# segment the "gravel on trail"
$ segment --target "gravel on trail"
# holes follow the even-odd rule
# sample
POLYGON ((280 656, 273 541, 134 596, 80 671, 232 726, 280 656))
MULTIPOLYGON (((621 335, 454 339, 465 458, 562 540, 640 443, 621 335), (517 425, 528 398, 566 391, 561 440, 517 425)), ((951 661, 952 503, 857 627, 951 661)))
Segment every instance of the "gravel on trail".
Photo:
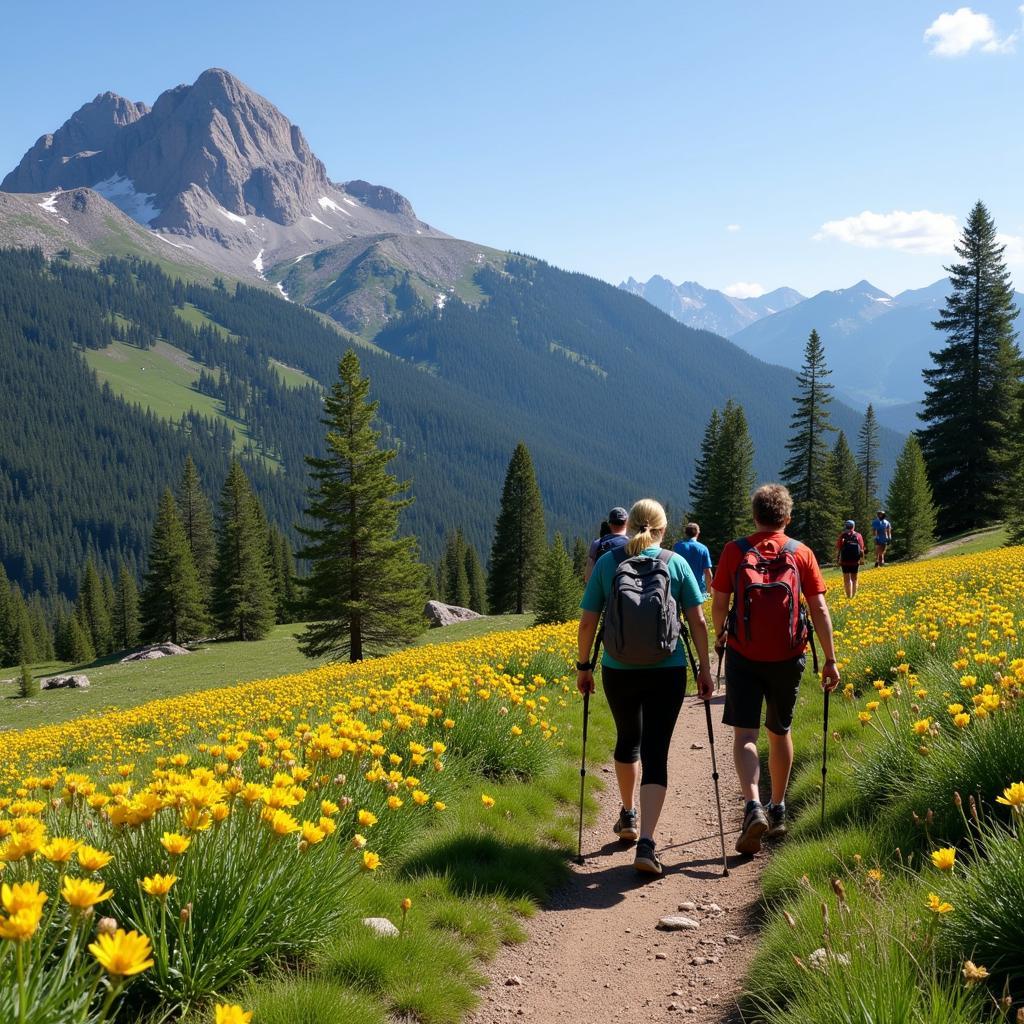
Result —
POLYGON ((490 982, 469 1024, 486 1024, 523 1018, 534 1024, 601 1024, 641 1020, 648 1024, 682 1020, 718 1024, 740 1020, 735 1001, 756 944, 755 912, 764 853, 753 858, 740 857, 733 849, 743 810, 732 760, 732 730, 721 724, 722 693, 711 700, 730 875, 724 878, 704 710, 700 701, 688 695, 678 721, 670 753, 668 793, 656 840, 665 875, 648 879, 633 870, 633 846, 619 842, 611 830, 619 809, 618 791, 610 764, 591 772, 604 782, 597 819, 583 831, 584 865, 573 865, 571 877, 526 924, 527 942, 504 948, 486 969, 490 982), (700 926, 669 930, 657 927, 661 918, 689 917, 700 926))

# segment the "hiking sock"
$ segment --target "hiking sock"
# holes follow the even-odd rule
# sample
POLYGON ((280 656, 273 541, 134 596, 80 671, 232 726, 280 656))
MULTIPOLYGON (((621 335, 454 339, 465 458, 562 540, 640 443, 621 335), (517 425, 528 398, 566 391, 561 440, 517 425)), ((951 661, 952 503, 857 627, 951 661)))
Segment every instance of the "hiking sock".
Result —
POLYGON ((762 806, 760 801, 755 799, 756 800, 750 800, 746 802, 745 811, 745 815, 750 813, 752 809, 762 806))

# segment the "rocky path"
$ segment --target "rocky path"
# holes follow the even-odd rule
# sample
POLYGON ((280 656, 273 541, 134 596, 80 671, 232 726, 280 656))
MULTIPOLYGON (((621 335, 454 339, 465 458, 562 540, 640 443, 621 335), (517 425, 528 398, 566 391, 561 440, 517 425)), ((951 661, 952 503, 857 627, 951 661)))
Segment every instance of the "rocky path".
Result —
MULTIPOLYGON (((600 810, 594 825, 584 831, 583 849, 586 862, 527 925, 529 941, 502 951, 489 970, 491 981, 472 1023, 485 1024, 523 1018, 534 1024, 600 1024, 641 1020, 648 1024, 681 1020, 719 1024, 738 1018, 735 999, 757 941, 752 916, 758 899, 761 856, 749 860, 729 853, 730 876, 723 877, 704 709, 700 702, 689 696, 680 716, 670 757, 669 793, 657 838, 665 876, 646 881, 632 869, 632 848, 618 842, 610 830, 620 804, 610 765, 600 770, 606 788, 599 794, 600 810), (696 929, 670 932, 657 929, 660 917, 683 914, 699 922, 696 929)), ((732 850, 742 811, 731 755, 731 730, 721 725, 721 695, 712 702, 728 852, 732 850)))

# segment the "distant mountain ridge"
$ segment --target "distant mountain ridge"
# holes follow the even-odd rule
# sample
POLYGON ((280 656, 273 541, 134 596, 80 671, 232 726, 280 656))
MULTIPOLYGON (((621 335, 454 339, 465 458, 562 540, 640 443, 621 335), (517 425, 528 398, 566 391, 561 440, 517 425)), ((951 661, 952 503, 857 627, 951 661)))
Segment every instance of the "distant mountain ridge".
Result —
POLYGON ((618 287, 643 298, 680 322, 697 329, 708 330, 726 337, 731 337, 745 327, 761 318, 786 309, 804 300, 804 296, 792 288, 782 287, 757 297, 741 299, 730 296, 719 290, 706 288, 693 281, 687 281, 677 285, 659 275, 653 275, 645 284, 630 277, 618 287))

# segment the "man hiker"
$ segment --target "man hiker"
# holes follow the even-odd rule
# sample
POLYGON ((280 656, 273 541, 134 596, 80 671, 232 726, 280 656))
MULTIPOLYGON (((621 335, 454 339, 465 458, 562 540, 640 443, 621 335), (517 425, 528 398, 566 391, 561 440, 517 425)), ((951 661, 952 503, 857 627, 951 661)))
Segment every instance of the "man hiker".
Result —
POLYGON ((793 761, 791 728, 809 637, 799 600, 803 595, 825 656, 821 677, 822 689, 831 692, 839 683, 831 620, 825 597, 826 588, 812 550, 785 535, 794 504, 788 490, 777 483, 761 486, 751 498, 755 533, 725 545, 714 577, 712 615, 719 649, 725 644, 726 692, 723 722, 734 728, 734 760, 746 806, 736 850, 749 855, 760 851, 762 836, 779 837, 786 832, 785 797, 793 761), (762 705, 766 705, 765 724, 768 736, 771 800, 765 808, 759 798, 760 759, 757 751, 762 705))
POLYGON ((885 554, 887 546, 891 543, 892 535, 892 524, 887 520, 885 510, 879 510, 871 525, 874 532, 876 552, 876 558, 875 567, 882 567, 885 563, 885 554))
POLYGON ((711 556, 708 547, 698 540, 700 533, 699 524, 692 522, 686 524, 684 528, 684 539, 674 545, 673 550, 682 557, 688 563, 701 590, 704 599, 710 591, 713 577, 711 556))
POLYGON ((836 543, 837 557, 843 574, 845 591, 847 598, 853 598, 857 591, 859 565, 863 564, 865 552, 865 545, 863 537, 855 528, 855 521, 849 519, 845 522, 843 531, 839 536, 836 543))
POLYGON ((625 545, 629 539, 626 530, 628 514, 625 508, 617 506, 609 511, 607 518, 609 531, 593 541, 590 546, 584 573, 584 582, 589 582, 595 563, 602 555, 625 545))

